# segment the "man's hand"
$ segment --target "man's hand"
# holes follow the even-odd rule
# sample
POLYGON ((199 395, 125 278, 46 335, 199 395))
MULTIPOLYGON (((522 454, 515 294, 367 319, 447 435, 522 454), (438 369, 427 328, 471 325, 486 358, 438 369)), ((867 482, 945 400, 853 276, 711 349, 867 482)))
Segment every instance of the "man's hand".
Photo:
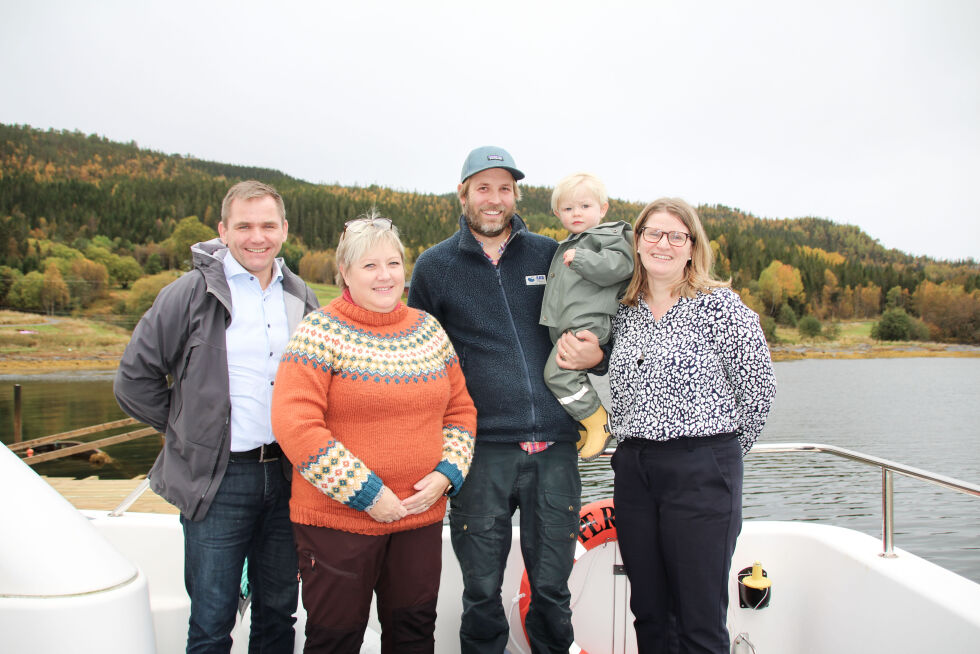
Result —
POLYGON ((598 338, 590 331, 584 330, 576 333, 566 332, 559 339, 557 345, 558 354, 557 363, 560 368, 575 370, 589 370, 598 365, 603 360, 603 352, 598 343, 598 338))

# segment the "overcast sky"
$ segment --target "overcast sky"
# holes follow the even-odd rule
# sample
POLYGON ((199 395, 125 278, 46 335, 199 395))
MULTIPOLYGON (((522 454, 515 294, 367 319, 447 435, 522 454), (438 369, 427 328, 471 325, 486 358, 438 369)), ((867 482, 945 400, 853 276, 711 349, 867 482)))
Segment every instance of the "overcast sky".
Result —
POLYGON ((715 2, 437 1, 281 2, 0 0, 0 122, 95 133, 156 150, 236 164, 271 167, 312 182, 385 186, 441 194, 455 189, 463 159, 471 148, 492 143, 509 149, 530 185, 552 185, 565 174, 588 169, 605 179, 612 197, 641 202, 672 194, 696 204, 723 204, 769 218, 820 217, 859 226, 886 247, 941 258, 980 258, 980 5, 976 0, 715 2))

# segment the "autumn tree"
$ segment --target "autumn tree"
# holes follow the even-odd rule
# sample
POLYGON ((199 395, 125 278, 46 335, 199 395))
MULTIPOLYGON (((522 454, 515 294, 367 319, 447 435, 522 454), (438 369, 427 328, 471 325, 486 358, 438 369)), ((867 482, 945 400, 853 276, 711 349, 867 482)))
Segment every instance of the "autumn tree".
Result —
POLYGON ((48 264, 43 277, 43 281, 40 298, 42 307, 49 315, 53 315, 56 311, 64 308, 68 306, 70 298, 69 290, 58 266, 54 261, 48 264))
POLYGON ((879 315, 881 311, 881 288, 873 283, 869 282, 863 286, 854 288, 854 313, 855 317, 869 318, 879 315))
POLYGON ((102 264, 108 271, 110 263, 115 256, 109 249, 101 245, 89 244, 84 250, 84 256, 88 259, 96 263, 102 264))
POLYGON ((711 240, 710 244, 714 260, 714 266, 713 270, 715 275, 721 279, 729 279, 731 276, 731 262, 725 254, 722 245, 725 241, 723 234, 719 240, 711 240))
POLYGON ((165 242, 166 247, 174 266, 184 269, 190 269, 191 254, 190 250, 191 246, 199 242, 210 240, 216 237, 217 233, 211 228, 201 223, 197 216, 188 216, 181 220, 177 225, 172 234, 165 242))
POLYGON ((324 251, 314 251, 306 253, 300 261, 298 271, 299 276, 307 282, 322 283, 327 283, 331 284, 335 283, 337 271, 335 252, 331 250, 324 251))
POLYGON ((886 310, 891 309, 900 308, 907 311, 911 305, 911 295, 909 291, 899 286, 894 286, 887 291, 886 295, 885 306, 886 310))
POLYGON ((129 285, 139 279, 143 274, 143 270, 134 257, 128 255, 124 256, 115 255, 110 263, 108 271, 111 278, 124 289, 128 289, 129 285))
POLYGON ((840 289, 837 276, 828 268, 824 270, 824 283, 821 289, 820 302, 821 315, 825 318, 832 318, 839 317, 839 299, 840 289))
POLYGON ((759 278, 759 294, 765 304, 769 315, 775 317, 783 303, 791 301, 803 302, 805 296, 800 271, 792 266, 773 259, 771 264, 762 271, 759 278))
POLYGON ((946 282, 939 284, 923 280, 913 295, 913 302, 922 320, 929 324, 940 339, 963 342, 980 343, 980 289, 967 293, 962 286, 946 282))
POLYGON ((7 298, 8 305, 12 308, 27 311, 41 311, 43 307, 41 298, 41 294, 44 283, 44 275, 37 271, 31 271, 14 282, 8 293, 7 298))
POLYGON ((854 318, 854 291, 850 286, 846 286, 840 291, 837 306, 838 317, 841 319, 846 320, 854 318))
POLYGON ((72 299, 84 308, 90 305, 96 300, 107 296, 108 274, 105 265, 85 258, 73 260, 68 281, 68 286, 72 299))
POLYGON ((165 271, 155 275, 144 277, 134 283, 124 307, 129 324, 135 325, 145 312, 150 308, 159 292, 168 284, 176 280, 180 275, 174 271, 165 271))
POLYGON ((7 295, 17 280, 23 277, 19 270, 5 265, 0 265, 0 307, 7 306, 7 295))

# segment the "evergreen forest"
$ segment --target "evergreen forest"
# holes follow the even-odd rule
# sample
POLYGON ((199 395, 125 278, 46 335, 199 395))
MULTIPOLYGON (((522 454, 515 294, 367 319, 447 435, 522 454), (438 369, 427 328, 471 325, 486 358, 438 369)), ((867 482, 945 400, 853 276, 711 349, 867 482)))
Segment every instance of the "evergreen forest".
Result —
MULTIPOLYGON (((447 193, 439 195, 400 191, 378 186, 350 187, 309 183, 275 170, 205 161, 187 155, 166 154, 74 131, 40 130, 24 125, 0 125, 0 308, 60 314, 115 316, 132 326, 160 289, 189 266, 189 245, 215 236, 221 201, 230 185, 246 178, 273 184, 285 199, 290 237, 281 253, 288 265, 310 283, 333 283, 336 271, 333 253, 344 223, 374 207, 398 226, 406 248, 408 270, 419 253, 457 230, 459 211, 454 179, 447 180, 447 193)), ((857 227, 821 218, 763 219, 739 209, 718 205, 697 207, 711 241, 717 276, 729 278, 745 303, 759 313, 768 337, 774 337, 776 324, 798 326, 818 336, 841 320, 876 319, 873 335, 882 340, 929 340, 980 344, 980 266, 974 261, 939 261, 885 248, 857 227)), ((551 188, 523 186, 519 211, 531 229, 560 240, 567 235, 550 210, 551 188)), ((643 205, 612 199, 607 219, 633 222, 643 205)))

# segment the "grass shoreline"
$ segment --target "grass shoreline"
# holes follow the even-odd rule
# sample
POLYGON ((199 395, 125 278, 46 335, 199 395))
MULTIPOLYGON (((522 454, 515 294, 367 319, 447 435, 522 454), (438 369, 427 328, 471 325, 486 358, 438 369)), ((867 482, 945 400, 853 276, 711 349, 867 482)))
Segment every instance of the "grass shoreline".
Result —
MULTIPOLYGON (((51 373, 105 371, 114 371, 130 336, 129 330, 85 318, 55 317, 0 310, 0 375, 16 376, 51 373)), ((810 359, 839 359, 945 357, 969 358, 980 357, 980 346, 929 342, 875 342, 870 337, 871 321, 846 323, 839 340, 800 340, 796 330, 781 328, 776 332, 780 342, 770 346, 774 362, 810 359)))

